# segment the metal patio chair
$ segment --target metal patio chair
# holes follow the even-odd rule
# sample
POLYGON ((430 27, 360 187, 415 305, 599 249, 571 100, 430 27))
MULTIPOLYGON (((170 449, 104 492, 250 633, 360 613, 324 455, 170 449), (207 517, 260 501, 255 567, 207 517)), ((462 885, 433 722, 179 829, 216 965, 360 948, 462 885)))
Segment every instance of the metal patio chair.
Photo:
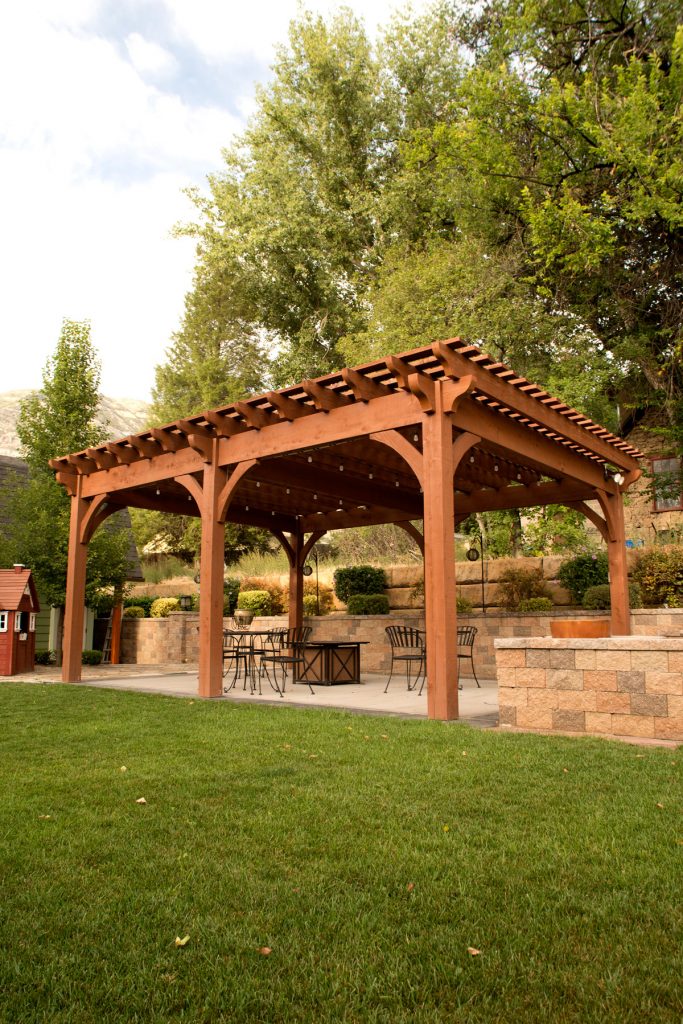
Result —
POLYGON ((478 687, 481 687, 474 668, 473 657, 473 648, 476 635, 478 631, 476 627, 470 626, 466 627, 459 627, 457 630, 458 656, 458 660, 465 659, 469 660, 471 665, 472 674, 478 687))
MULTIPOLYGON (((291 669, 293 680, 296 680, 297 674, 301 677, 304 666, 304 652, 307 641, 312 631, 310 626, 283 630, 279 640, 279 647, 274 646, 273 653, 261 653, 261 666, 270 684, 282 698, 284 694, 288 670, 291 669), (281 671, 281 686, 277 679, 277 665, 281 671), (272 681, 268 672, 268 664, 272 666, 273 676, 272 681)), ((310 682, 304 679, 309 688, 310 692, 315 695, 310 682)))
POLYGON ((420 630, 407 626, 386 626, 385 632, 390 642, 392 658, 389 677, 384 692, 386 693, 390 684, 396 663, 401 663, 405 665, 407 690, 414 690, 422 675, 421 695, 426 667, 426 651, 424 633, 420 630), (418 666, 415 677, 411 683, 411 673, 414 665, 418 666))

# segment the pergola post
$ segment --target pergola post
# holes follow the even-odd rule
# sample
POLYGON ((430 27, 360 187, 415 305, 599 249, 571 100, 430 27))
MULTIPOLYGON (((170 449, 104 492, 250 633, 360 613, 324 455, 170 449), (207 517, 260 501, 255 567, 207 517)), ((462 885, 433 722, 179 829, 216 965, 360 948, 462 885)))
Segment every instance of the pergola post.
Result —
POLYGON ((611 613, 611 632, 613 636, 631 635, 631 624, 625 527, 623 507, 623 495, 619 492, 615 493, 599 492, 598 497, 604 513, 608 531, 607 546, 609 569, 611 613))
POLYGON ((77 477, 76 482, 76 491, 71 498, 70 523, 63 643, 62 682, 77 682, 81 680, 85 599, 85 591, 88 544, 81 542, 83 525, 88 508, 88 504, 81 495, 82 489, 82 477, 77 477))
POLYGON ((303 533, 299 530, 291 535, 291 551, 289 577, 289 598, 288 625, 290 629, 300 628, 303 623, 303 575, 302 571, 305 558, 303 551, 303 533))
POLYGON ((428 691, 428 717, 436 719, 449 720, 458 718, 458 680, 455 559, 454 540, 454 498, 453 483, 454 463, 451 419, 444 408, 442 387, 436 383, 434 413, 424 413, 422 418, 424 470, 423 475, 424 505, 425 603, 428 691))
POLYGON ((222 661, 224 585, 224 557, 225 523, 219 518, 221 489, 225 483, 225 470, 218 469, 215 459, 204 467, 201 512, 202 532, 200 562, 199 666, 198 691, 201 697, 217 697, 222 695, 222 661))

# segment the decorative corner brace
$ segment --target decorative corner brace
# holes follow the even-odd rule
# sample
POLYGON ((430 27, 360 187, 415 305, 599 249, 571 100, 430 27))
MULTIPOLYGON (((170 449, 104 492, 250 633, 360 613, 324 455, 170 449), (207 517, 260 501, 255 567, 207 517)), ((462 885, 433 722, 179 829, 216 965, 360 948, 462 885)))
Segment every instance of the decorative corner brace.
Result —
POLYGON ((451 414, 455 414, 462 399, 474 389, 474 379, 473 375, 467 375, 454 382, 451 388, 446 390, 447 406, 444 411, 451 414))

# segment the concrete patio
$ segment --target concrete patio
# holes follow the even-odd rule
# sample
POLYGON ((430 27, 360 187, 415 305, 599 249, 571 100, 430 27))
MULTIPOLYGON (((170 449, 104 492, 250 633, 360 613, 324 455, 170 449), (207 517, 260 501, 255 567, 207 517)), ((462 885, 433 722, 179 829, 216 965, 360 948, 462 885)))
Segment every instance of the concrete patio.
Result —
MULTIPOLYGON (((275 706, 320 707, 374 715, 382 714, 421 718, 427 718, 426 686, 421 696, 415 691, 408 691, 403 677, 396 675, 385 695, 386 674, 362 674, 362 683, 330 686, 316 685, 312 696, 306 684, 288 685, 283 697, 279 697, 264 678, 261 685, 262 693, 251 694, 248 685, 245 690, 241 679, 228 694, 216 699, 231 702, 255 702, 275 706)), ((84 667, 82 682, 68 685, 91 686, 199 699, 197 670, 186 665, 169 664, 164 666, 127 665, 84 667)), ((459 693, 460 719, 480 728, 495 728, 498 724, 498 689, 495 680, 485 679, 479 689, 472 677, 462 676, 463 689, 459 693)), ((59 668, 37 668, 34 672, 12 677, 8 682, 61 683, 59 668)))

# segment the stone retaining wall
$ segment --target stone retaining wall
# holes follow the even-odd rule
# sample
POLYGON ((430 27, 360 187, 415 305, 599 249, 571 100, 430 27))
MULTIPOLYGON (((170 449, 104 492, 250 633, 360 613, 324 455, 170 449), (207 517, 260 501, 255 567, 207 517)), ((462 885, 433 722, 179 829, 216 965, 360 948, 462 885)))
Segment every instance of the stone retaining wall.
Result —
MULTIPOLYGON (((122 661, 126 663, 157 664, 185 662, 193 664, 198 661, 198 614, 177 612, 164 619, 124 619, 122 634, 122 661)), ((424 629, 424 619, 422 611, 405 611, 387 616, 350 616, 338 613, 323 617, 309 617, 304 621, 313 628, 312 638, 322 640, 344 638, 368 641, 362 652, 362 669, 369 672, 389 672, 390 654, 384 629, 388 624, 409 625, 424 629)), ((459 617, 458 625, 474 625, 478 630, 474 650, 474 666, 480 680, 496 678, 495 639, 549 636, 551 619, 579 616, 605 618, 605 613, 558 611, 545 615, 528 614, 514 615, 497 613, 477 614, 459 617)), ((683 609, 649 609, 632 612, 633 631, 641 635, 656 635, 678 630, 683 634, 683 609)), ((264 629, 287 625, 286 616, 258 618, 258 626, 264 629)), ((470 667, 465 663, 465 672, 470 667)))
POLYGON ((539 638, 499 639, 495 642, 499 695, 500 724, 528 729, 672 740, 683 740, 683 638, 631 636, 589 640, 539 638))

